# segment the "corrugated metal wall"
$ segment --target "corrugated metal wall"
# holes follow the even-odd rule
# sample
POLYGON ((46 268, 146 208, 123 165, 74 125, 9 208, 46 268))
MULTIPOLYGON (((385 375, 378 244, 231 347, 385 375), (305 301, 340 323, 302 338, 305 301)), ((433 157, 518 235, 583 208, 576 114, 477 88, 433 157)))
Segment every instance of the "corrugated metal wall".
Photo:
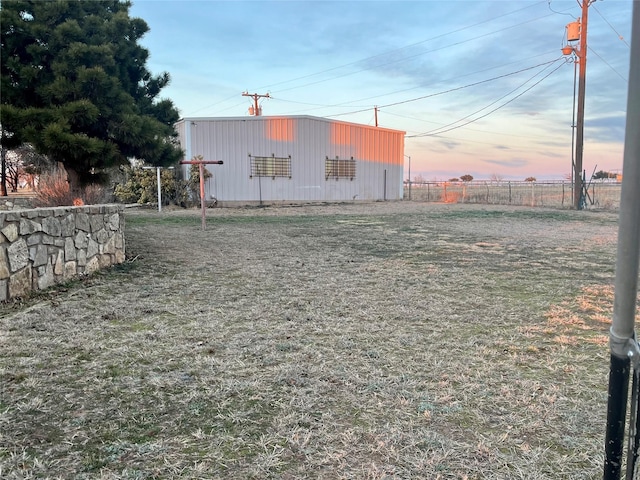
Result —
POLYGON ((402 184, 404 153, 404 132, 342 122, 337 122, 315 117, 290 117, 187 118, 175 125, 187 159, 200 155, 206 160, 222 160, 225 164, 206 166, 214 176, 206 183, 206 195, 208 199, 215 197, 221 202, 258 202, 374 200, 396 200, 402 198, 402 184), (290 158, 290 177, 252 175, 251 156, 290 158), (325 160, 337 158, 344 160, 355 160, 355 178, 326 177, 325 160))

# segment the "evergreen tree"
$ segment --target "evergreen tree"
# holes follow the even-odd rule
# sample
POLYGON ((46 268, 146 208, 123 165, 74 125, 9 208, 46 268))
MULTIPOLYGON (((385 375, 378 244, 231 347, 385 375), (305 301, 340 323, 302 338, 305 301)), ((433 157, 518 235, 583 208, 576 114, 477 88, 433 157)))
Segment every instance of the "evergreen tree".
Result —
POLYGON ((165 166, 176 163, 182 157, 173 125, 180 116, 172 101, 158 98, 159 93, 170 81, 168 73, 153 76, 145 66, 149 53, 137 43, 149 29, 142 19, 129 17, 130 2, 115 0, 13 0, 2 2, 0 9, 1 45, 1 89, 0 124, 2 148, 13 148, 28 142, 52 160, 63 164, 75 186, 104 180, 104 169, 126 163, 128 158, 135 157, 152 165, 165 166))

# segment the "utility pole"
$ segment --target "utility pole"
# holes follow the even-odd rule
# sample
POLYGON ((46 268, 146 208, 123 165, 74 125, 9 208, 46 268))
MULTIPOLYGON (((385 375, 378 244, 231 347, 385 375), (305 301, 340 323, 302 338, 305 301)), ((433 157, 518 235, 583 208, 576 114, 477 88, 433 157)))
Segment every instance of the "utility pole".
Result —
MULTIPOLYGON (((565 55, 575 53, 579 67, 578 82, 578 94, 577 117, 575 145, 575 160, 572 165, 573 169, 573 183, 574 181, 573 202, 574 208, 581 210, 584 204, 583 179, 584 121, 586 76, 587 38, 588 14, 588 8, 596 0, 582 0, 582 16, 580 20, 566 26, 569 32, 575 32, 577 24, 579 24, 579 47, 577 48, 570 45, 565 46, 562 50, 565 55)), ((577 39, 572 35, 568 35, 567 41, 571 41, 577 39)))
POLYGON ((582 15, 580 31, 580 46, 577 53, 579 64, 578 95, 577 116, 576 147, 576 158, 574 176, 574 205, 577 210, 582 209, 584 204, 582 175, 583 167, 584 127, 585 94, 586 80, 587 40, 588 10, 590 5, 594 0, 582 0, 582 15))
POLYGON ((261 114, 260 108, 258 104, 258 99, 261 98, 271 98, 269 94, 256 94, 258 93, 249 94, 248 92, 244 92, 243 91, 242 96, 252 97, 254 101, 254 103, 253 107, 250 107, 249 111, 250 115, 256 116, 260 116, 261 114))
POLYGON ((376 105, 374 108, 375 126, 378 127, 378 108, 376 105))

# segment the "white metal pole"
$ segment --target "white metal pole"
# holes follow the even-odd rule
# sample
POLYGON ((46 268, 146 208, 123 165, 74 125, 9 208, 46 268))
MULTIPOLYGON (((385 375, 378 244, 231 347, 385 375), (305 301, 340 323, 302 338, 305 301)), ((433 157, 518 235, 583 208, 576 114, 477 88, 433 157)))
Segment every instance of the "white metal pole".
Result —
POLYGON ((408 157, 409 162, 408 163, 408 167, 409 193, 409 200, 411 200, 411 189, 412 185, 411 174, 411 156, 408 157))
POLYGON ((158 210, 160 213, 162 208, 161 187, 161 167, 157 167, 156 169, 157 173, 157 186, 158 206, 158 210))
MULTIPOLYGON (((604 480, 619 480, 621 471, 623 454, 630 371, 633 366, 634 371, 633 397, 637 398, 636 394, 640 351, 634 334, 640 255, 640 164, 640 136, 638 130, 640 123, 640 33, 640 1, 633 1, 632 25, 632 35, 630 59, 622 185, 619 218, 614 297, 612 324, 610 331, 610 364, 605 451, 604 480)), ((632 400, 630 424, 630 450, 627 460, 627 478, 632 478, 633 472, 638 456, 638 426, 637 407, 632 400)))
POLYGON ((627 103, 626 128, 623 165, 623 175, 619 219, 618 247, 617 251, 614 306, 611 334, 613 338, 625 340, 633 337, 638 284, 640 233, 640 166, 640 136, 638 132, 640 125, 640 69, 640 20, 640 2, 633 2, 633 25, 628 96, 627 103))

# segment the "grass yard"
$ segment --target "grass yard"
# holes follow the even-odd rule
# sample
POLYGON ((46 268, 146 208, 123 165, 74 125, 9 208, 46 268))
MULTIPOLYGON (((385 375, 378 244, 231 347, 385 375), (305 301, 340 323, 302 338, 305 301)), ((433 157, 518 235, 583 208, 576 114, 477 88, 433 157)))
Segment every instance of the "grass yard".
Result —
POLYGON ((199 211, 126 211, 127 264, 17 303, 0 305, 0 478, 6 479, 591 479, 602 478, 609 356, 608 343, 617 230, 617 213, 473 205, 381 203, 208 210, 207 231, 201 231, 199 211))

